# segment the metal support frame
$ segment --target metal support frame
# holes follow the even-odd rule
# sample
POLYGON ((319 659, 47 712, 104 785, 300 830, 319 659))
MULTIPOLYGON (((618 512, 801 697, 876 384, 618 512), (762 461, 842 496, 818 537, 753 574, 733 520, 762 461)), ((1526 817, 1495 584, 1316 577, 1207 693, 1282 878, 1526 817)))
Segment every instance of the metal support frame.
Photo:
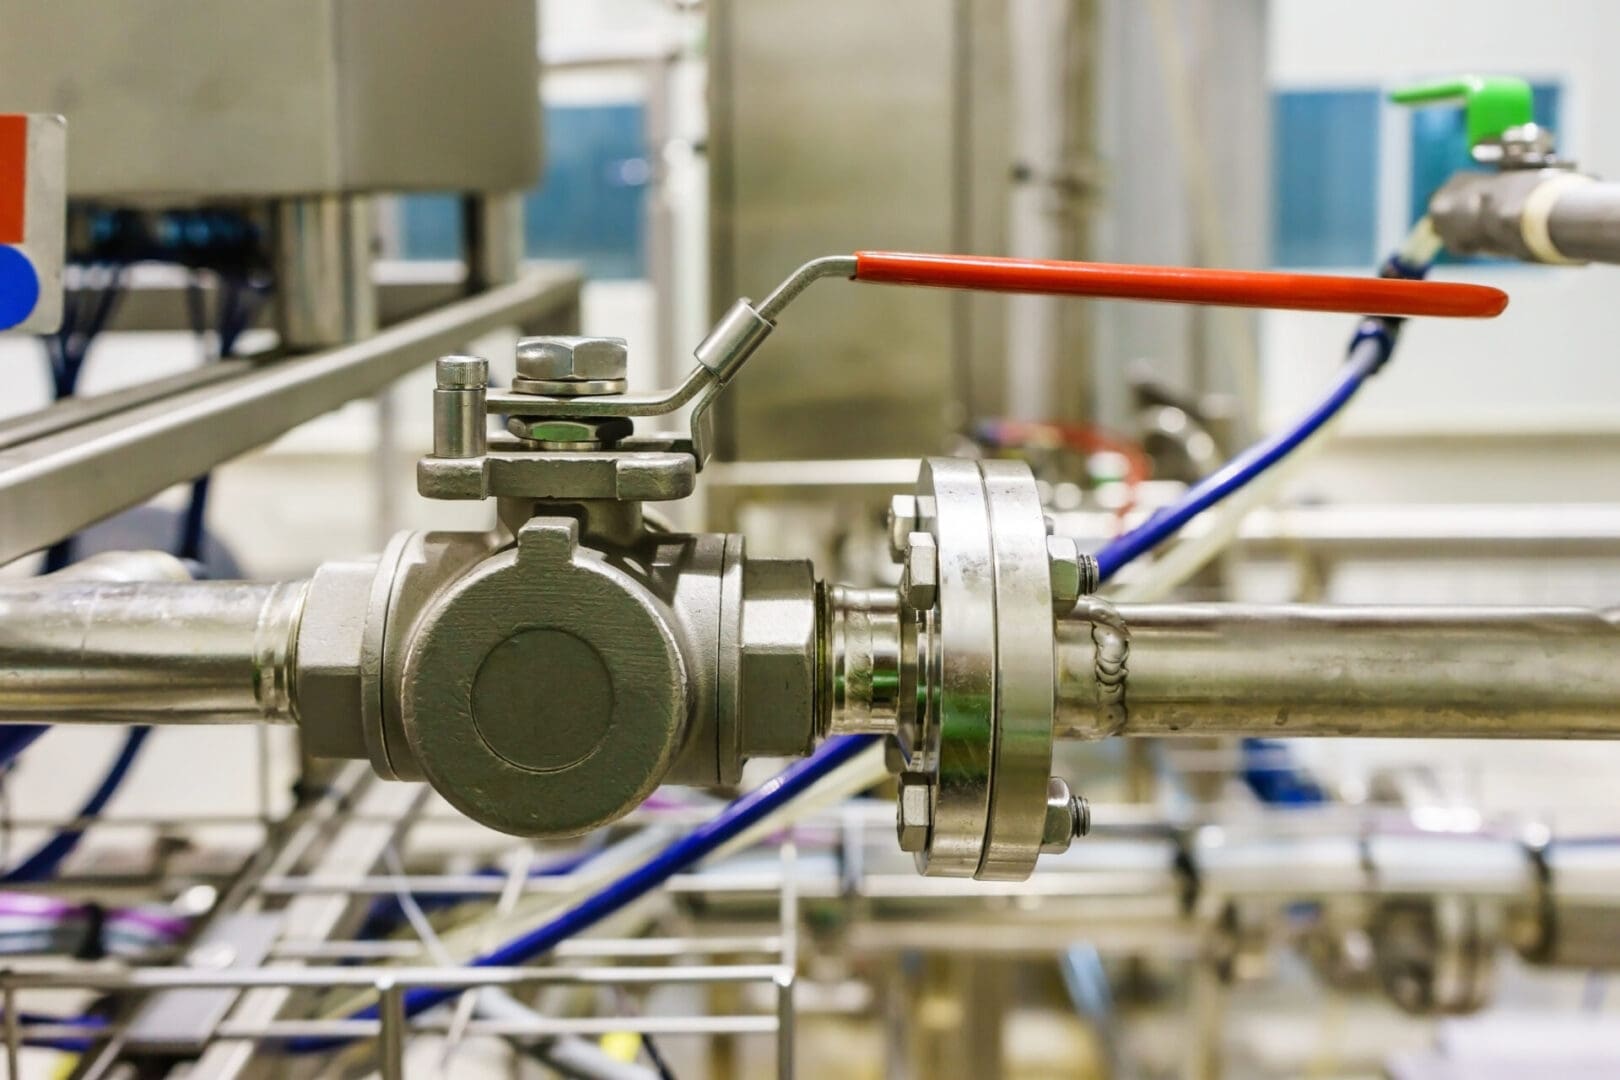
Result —
MULTIPOLYGON (((18 996, 41 988, 93 990, 156 1000, 169 993, 242 992, 230 1015, 211 1024, 206 1049, 186 1075, 221 1080, 242 1076, 266 1045, 297 1037, 377 1040, 378 1065, 384 1078, 402 1078, 410 1039, 420 1034, 464 1038, 499 1037, 521 1042, 622 1032, 662 1035, 774 1035, 778 1076, 791 1079, 799 918, 795 844, 783 842, 770 876, 784 884, 774 891, 773 932, 765 935, 586 939, 566 943, 539 967, 474 967, 428 962, 406 942, 354 942, 341 936, 375 893, 369 886, 386 879, 390 896, 415 885, 378 867, 387 849, 404 847, 424 823, 427 789, 419 785, 374 783, 357 764, 344 770, 333 789, 338 804, 354 798, 356 815, 316 813, 285 834, 259 872, 225 897, 209 919, 213 925, 276 902, 278 878, 295 882, 303 872, 329 879, 319 889, 292 889, 296 895, 280 914, 280 940, 264 963, 234 968, 114 968, 80 961, 41 969, 0 968, 0 992, 8 1056, 19 1054, 25 1037, 90 1038, 119 1051, 99 1055, 97 1076, 139 1044, 122 1028, 30 1024, 20 1019, 18 996), (721 1015, 481 1016, 471 1019, 406 1017, 405 992, 418 987, 486 988, 587 987, 646 989, 659 985, 768 985, 773 1004, 770 1011, 721 1015), (310 992, 336 987, 376 991, 380 1005, 377 1019, 362 1020, 309 1016, 310 992), (405 965, 385 969, 338 965, 357 958, 371 963, 398 958, 405 965), (324 851, 311 863, 306 856, 324 838, 324 851), (323 966, 300 966, 308 958, 323 966)), ((558 879, 518 879, 526 885, 558 879)))
MULTIPOLYGON (((901 951, 1050 957, 1079 925, 1106 952, 1145 951, 1172 961, 1197 962, 1212 928, 1205 916, 1230 901, 1268 910, 1292 899, 1334 899, 1361 911, 1395 898, 1454 896, 1533 915, 1544 905, 1561 915, 1575 902, 1599 915, 1614 911, 1620 846, 1571 845, 1576 865, 1556 857, 1566 847, 1554 838, 1541 855, 1510 822, 1483 822, 1461 831, 1424 832, 1406 811, 1341 807, 1168 820, 1134 806, 1102 805, 1096 839, 1047 861, 1028 883, 921 878, 892 846, 889 809, 876 799, 838 807, 828 819, 842 828, 810 827, 818 846, 803 855, 785 846, 777 866, 748 859, 677 876, 668 887, 678 909, 696 922, 678 935, 569 941, 552 956, 557 967, 479 972, 433 966, 419 941, 352 941, 341 923, 306 922, 311 910, 352 914, 371 897, 409 891, 480 891, 493 903, 508 885, 499 878, 389 873, 373 857, 388 844, 414 844, 420 829, 450 827, 475 846, 489 836, 441 817, 408 785, 374 783, 357 763, 341 773, 333 794, 266 848, 260 867, 217 908, 216 920, 293 897, 280 941, 264 966, 241 971, 119 971, 78 965, 46 974, 15 967, 0 979, 0 1002, 13 1017, 36 985, 103 986, 150 996, 203 983, 216 990, 249 987, 234 1015, 217 1025, 197 1076, 237 1077, 268 1040, 299 1035, 377 1037, 385 1071, 416 1036, 536 1038, 621 1031, 693 1036, 719 1034, 785 1035, 793 1023, 791 993, 800 905, 850 921, 844 947, 877 963, 901 951), (452 1021, 400 1021, 397 1009, 367 1024, 315 1019, 300 1005, 299 987, 342 985, 375 990, 388 979, 395 993, 416 985, 618 985, 752 983, 775 988, 776 1014, 733 1011, 714 1017, 475 1018, 458 1029, 452 1021), (1178 861, 1184 854, 1195 869, 1197 903, 1187 904, 1189 871, 1178 861), (397 970, 339 966, 346 961, 403 963, 397 970), (324 846, 346 867, 309 855, 324 846), (678 962, 674 968, 630 966, 632 961, 678 962), (1538 857, 1552 869, 1545 881, 1537 874, 1538 857), (327 966, 296 968, 305 959, 327 966)), ((24 1037, 83 1035, 79 1029, 30 1025, 18 1019, 4 1032, 19 1050, 24 1037)), ((106 1065, 139 1047, 122 1032, 100 1029, 106 1065)), ((553 879, 529 878, 522 892, 544 895, 558 885, 553 879)), ((1550 961, 1586 965, 1596 962, 1584 949, 1550 961)), ((466 852, 466 844, 441 836, 435 849, 466 852)))

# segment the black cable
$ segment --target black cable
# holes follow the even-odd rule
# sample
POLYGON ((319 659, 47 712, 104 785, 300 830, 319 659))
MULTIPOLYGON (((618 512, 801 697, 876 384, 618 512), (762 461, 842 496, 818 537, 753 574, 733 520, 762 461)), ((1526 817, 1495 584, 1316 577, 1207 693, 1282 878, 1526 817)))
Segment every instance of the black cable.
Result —
POLYGON ((676 1080, 675 1076, 667 1061, 663 1056, 656 1042, 651 1034, 642 1034, 641 1039, 641 1044, 650 1062, 659 1075, 660 1080, 676 1080))

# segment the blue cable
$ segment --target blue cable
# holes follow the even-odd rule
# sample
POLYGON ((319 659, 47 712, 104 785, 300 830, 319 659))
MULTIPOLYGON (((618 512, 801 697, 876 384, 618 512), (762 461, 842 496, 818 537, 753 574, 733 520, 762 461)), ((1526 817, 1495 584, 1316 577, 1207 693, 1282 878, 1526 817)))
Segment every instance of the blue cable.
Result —
POLYGON ((1243 487, 1287 456, 1342 410, 1370 376, 1376 373, 1390 357, 1395 339, 1393 320, 1374 318, 1364 320, 1352 342, 1347 362, 1323 399, 1292 426, 1249 447, 1217 471, 1195 484, 1177 503, 1158 511, 1142 524, 1109 542, 1096 552, 1099 583, 1108 581, 1123 567, 1169 538, 1194 518, 1243 487))
POLYGON ((1285 806, 1317 805, 1328 801, 1327 793, 1310 775, 1295 762, 1286 741, 1264 738, 1245 738, 1241 745, 1243 781, 1259 800, 1267 804, 1285 806))
MULTIPOLYGON (((469 967, 504 967, 524 964, 651 892, 677 873, 687 869, 809 789, 813 785, 878 741, 878 735, 857 735, 829 739, 809 757, 794 764, 759 788, 734 800, 712 820, 669 845, 650 860, 540 926, 470 961, 469 967)), ((405 1012, 412 1017, 456 997, 463 991, 436 987, 416 987, 405 993, 405 1012)), ((345 1037, 301 1037, 288 1040, 286 1049, 297 1054, 328 1051, 353 1041, 345 1037)), ((378 1005, 370 1005, 350 1015, 353 1020, 376 1020, 379 1015, 378 1005)))
MULTIPOLYGON (((0 883, 39 882, 53 877, 61 865, 76 848, 83 835, 83 829, 67 829, 57 834, 16 867, 0 875, 0 883)), ((134 727, 127 732, 124 744, 112 766, 89 798, 80 809, 76 819, 83 820, 98 816, 116 793, 131 769, 151 731, 149 727, 134 727)))

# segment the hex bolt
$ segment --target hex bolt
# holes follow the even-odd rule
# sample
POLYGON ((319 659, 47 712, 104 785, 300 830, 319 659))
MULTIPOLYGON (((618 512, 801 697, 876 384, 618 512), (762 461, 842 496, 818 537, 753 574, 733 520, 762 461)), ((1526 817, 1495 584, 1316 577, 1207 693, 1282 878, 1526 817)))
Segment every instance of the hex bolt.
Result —
POLYGON ((543 381, 619 381, 627 378, 628 350, 625 339, 616 337, 549 336, 525 338, 519 341, 516 354, 517 373, 521 378, 543 381))
POLYGON ((435 368, 436 383, 433 406, 434 457, 460 459, 479 457, 485 453, 487 445, 486 391, 488 379, 488 364, 484 358, 462 355, 451 355, 438 358, 435 368))
POLYGON ((934 536, 925 532, 913 532, 908 537, 899 589, 901 597, 910 607, 919 612, 932 610, 938 595, 938 553, 934 536))
POLYGON ((1090 554, 1081 552, 1074 538, 1061 536, 1048 536, 1047 542, 1053 610, 1059 613, 1067 613, 1081 597, 1095 591, 1098 583, 1098 568, 1095 558, 1090 554))
POLYGON ((904 494, 897 494, 891 498, 887 514, 887 526, 891 558, 898 563, 904 558, 908 539, 911 534, 917 530, 917 500, 915 496, 904 494))
POLYGON ((1067 851, 1074 837, 1087 835, 1090 828, 1090 812, 1088 800, 1073 794, 1067 782, 1058 777, 1049 777, 1048 792, 1041 847, 1042 854, 1053 854, 1067 851))
POLYGON ((918 853, 926 850, 931 836, 932 824, 932 791, 926 778, 915 774, 904 773, 900 776, 897 803, 897 836, 901 850, 910 853, 918 853))

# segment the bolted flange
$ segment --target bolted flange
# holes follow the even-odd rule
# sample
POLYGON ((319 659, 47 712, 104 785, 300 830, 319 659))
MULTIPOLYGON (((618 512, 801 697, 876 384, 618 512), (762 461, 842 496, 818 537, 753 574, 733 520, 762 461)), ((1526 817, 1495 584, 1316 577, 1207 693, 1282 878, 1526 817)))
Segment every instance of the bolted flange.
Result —
POLYGON ((900 599, 917 616, 926 637, 918 637, 918 732, 903 779, 927 785, 931 807, 927 839, 915 858, 924 874, 1018 881, 1028 876, 1048 838, 1047 788, 1051 765, 1054 664, 1052 568, 1044 516, 1034 480, 1027 466, 1015 462, 930 459, 923 464, 916 495, 892 505, 891 539, 906 526, 900 599))

